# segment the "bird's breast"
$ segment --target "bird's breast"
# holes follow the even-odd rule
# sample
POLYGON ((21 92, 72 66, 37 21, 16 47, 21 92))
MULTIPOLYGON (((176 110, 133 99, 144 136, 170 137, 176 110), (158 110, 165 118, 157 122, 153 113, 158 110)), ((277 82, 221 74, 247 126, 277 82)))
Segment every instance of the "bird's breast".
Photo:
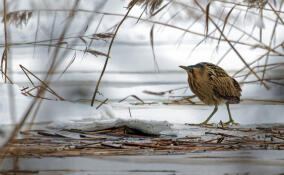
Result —
POLYGON ((190 79, 188 79, 189 86, 192 92, 204 103, 208 105, 218 105, 224 102, 223 101, 223 100, 215 96, 212 86, 208 83, 204 82, 200 82, 190 79))

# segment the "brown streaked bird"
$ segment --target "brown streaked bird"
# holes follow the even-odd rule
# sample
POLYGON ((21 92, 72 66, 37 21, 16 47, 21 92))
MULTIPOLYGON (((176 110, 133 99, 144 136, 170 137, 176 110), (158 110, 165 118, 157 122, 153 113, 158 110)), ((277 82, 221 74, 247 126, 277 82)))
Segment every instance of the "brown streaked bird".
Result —
POLYGON ((188 77, 188 83, 191 90, 201 101, 208 105, 214 105, 215 107, 213 111, 205 121, 198 125, 207 125, 208 122, 217 111, 220 104, 225 103, 228 111, 229 117, 229 121, 223 124, 227 125, 231 123, 236 125, 239 123, 235 123, 231 115, 229 104, 236 104, 240 102, 240 98, 242 89, 241 90, 239 83, 235 79, 231 77, 220 67, 211 63, 202 62, 195 65, 187 66, 178 66, 187 71, 188 77))

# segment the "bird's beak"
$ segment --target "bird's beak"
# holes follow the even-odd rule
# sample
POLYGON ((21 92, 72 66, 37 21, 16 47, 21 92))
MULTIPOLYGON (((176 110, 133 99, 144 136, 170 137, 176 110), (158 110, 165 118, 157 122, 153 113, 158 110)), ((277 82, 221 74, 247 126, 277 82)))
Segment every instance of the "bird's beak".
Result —
POLYGON ((188 72, 193 73, 193 66, 178 66, 181 68, 187 71, 188 72))
POLYGON ((188 67, 186 66, 178 66, 181 68, 185 70, 188 70, 188 67))

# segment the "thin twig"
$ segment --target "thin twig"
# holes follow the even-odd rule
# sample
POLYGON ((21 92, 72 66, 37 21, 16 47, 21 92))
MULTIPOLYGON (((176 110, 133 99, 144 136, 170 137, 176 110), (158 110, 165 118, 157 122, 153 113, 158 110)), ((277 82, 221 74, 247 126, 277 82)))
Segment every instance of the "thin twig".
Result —
POLYGON ((4 72, 5 76, 5 83, 7 83, 7 70, 8 62, 7 64, 8 60, 8 43, 7 28, 7 10, 6 12, 7 8, 6 10, 7 6, 6 8, 7 3, 6 5, 6 0, 3 0, 4 14, 3 13, 4 19, 4 25, 5 45, 4 56, 5 54, 5 68, 4 72))
MULTIPOLYGON (((213 20, 210 16, 208 17, 210 21, 211 21, 221 34, 224 39, 225 39, 235 52, 237 55, 246 66, 255 76, 261 83, 262 84, 263 84, 266 89, 270 89, 269 88, 266 84, 267 83, 264 83, 260 77, 253 71, 245 60, 235 48, 232 44, 222 32, 221 30, 213 20)), ((194 0, 195 2, 201 10, 205 13, 207 12, 203 9, 203 7, 196 1, 198 0, 194 0)))
MULTIPOLYGON (((269 44, 269 48, 271 48, 274 36, 275 36, 275 32, 277 27, 278 21, 281 17, 278 15, 277 16, 277 17, 275 21, 275 22, 271 35, 269 44)), ((269 49, 267 56, 266 54, 265 64, 262 76, 262 80, 263 80, 266 72, 266 69, 268 62, 270 50, 269 49)), ((281 11, 282 5, 282 3, 279 8, 281 11)))
MULTIPOLYGON (((251 65, 257 62, 258 61, 259 61, 266 56, 269 52, 267 51, 266 53, 260 56, 250 63, 248 64, 251 65)), ((245 66, 238 71, 234 73, 233 77, 237 77, 235 76, 240 73, 246 69, 248 67, 245 66)), ((272 49, 279 49, 277 48, 281 47, 281 44, 280 44, 276 46, 272 49)))
MULTIPOLYGON (((44 85, 45 88, 44 89, 46 88, 50 90, 50 92, 61 100, 64 101, 64 98, 63 98, 56 93, 53 89, 48 86, 48 84, 43 81, 27 69, 23 66, 21 64, 20 66, 21 68, 30 81, 33 85, 35 88, 35 85, 30 78, 26 72, 28 72, 30 74, 39 81, 40 81, 42 85, 44 85)), ((42 86, 39 87, 42 88, 42 86)))
POLYGON ((136 0, 132 6, 130 7, 129 8, 127 12, 121 21, 116 28, 113 36, 108 49, 107 57, 105 61, 104 66, 101 73, 98 81, 96 85, 96 86, 91 102, 91 106, 93 106, 97 92, 102 78, 104 73, 109 59, 112 46, 117 33, 118 33, 118 31, 120 27, 127 17, 131 10, 134 6, 138 0, 136 0))
POLYGON ((12 80, 1 70, 3 69, 0 69, 1 72, 7 79, 11 84, 14 84, 12 80))
POLYGON ((105 105, 108 100, 108 98, 107 98, 97 106, 96 109, 99 109, 104 103, 105 105))
MULTIPOLYGON (((280 62, 280 63, 267 64, 266 66, 267 66, 270 67, 265 69, 267 70, 272 70, 277 68, 281 66, 284 66, 284 63, 280 62)), ((244 77, 243 81, 247 79, 247 78, 250 74, 252 72, 248 72, 248 73, 241 75, 233 77, 235 78, 244 77)), ((265 66, 266 65, 258 65, 260 66, 255 66, 251 68, 254 69, 260 68, 265 66)), ((256 71, 257 73, 259 72, 263 72, 263 70, 259 70, 261 71, 256 71)))
MULTIPOLYGON (((155 24, 161 25, 179 30, 196 35, 204 37, 205 35, 201 33, 197 32, 191 31, 187 29, 173 25, 157 21, 146 19, 141 18, 140 20, 142 21, 149 22, 155 24)), ((280 56, 284 56, 281 53, 265 45, 255 45, 248 43, 241 42, 227 39, 228 40, 232 43, 237 43, 241 45, 244 45, 252 47, 257 48, 268 50, 272 50, 270 51, 273 52, 279 55, 280 56)), ((89 10, 77 9, 76 12, 81 12, 94 13, 107 15, 112 16, 123 16, 125 15, 114 13, 102 12, 89 10)), ((39 10, 46 11, 60 11, 64 12, 67 11, 71 11, 70 9, 68 10, 61 10, 63 9, 55 10, 45 9, 41 9, 39 10)), ((235 26, 234 27, 249 36, 253 39, 257 41, 258 41, 257 39, 252 36, 248 34, 243 30, 235 26)), ((208 38, 216 40, 219 40, 219 37, 208 36, 208 38)), ((127 18, 138 19, 138 17, 128 15, 127 18)), ((226 41, 225 39, 221 39, 221 41, 226 41)), ((63 39, 65 38, 60 38, 60 40, 63 39)), ((233 25, 229 23, 227 23, 230 25, 233 25)), ((75 37, 78 38, 78 36, 75 37)), ((13 44, 8 44, 11 45, 13 44)), ((56 38, 55 40, 57 40, 56 38)), ((47 41, 49 41, 48 39, 47 41)), ((15 45, 14 43, 13 45, 15 45)), ((0 46, 1 48, 1 44, 0 46)))
MULTIPOLYGON (((279 14, 279 12, 280 12, 282 11, 280 11, 283 3, 280 3, 280 10, 278 11, 275 10, 271 4, 271 3, 268 2, 268 4, 273 11, 276 15, 283 25, 284 25, 284 21, 283 20, 279 14)), ((282 12, 282 13, 283 13, 284 12, 282 12)))
POLYGON ((156 56, 154 46, 154 28, 155 24, 153 24, 150 32, 150 40, 152 52, 154 61, 154 68, 157 69, 158 73, 159 71, 159 66, 158 65, 156 56))
POLYGON ((119 103, 123 102, 124 101, 130 97, 132 97, 136 99, 142 103, 144 104, 145 103, 142 99, 135 95, 130 95, 120 100, 119 103))

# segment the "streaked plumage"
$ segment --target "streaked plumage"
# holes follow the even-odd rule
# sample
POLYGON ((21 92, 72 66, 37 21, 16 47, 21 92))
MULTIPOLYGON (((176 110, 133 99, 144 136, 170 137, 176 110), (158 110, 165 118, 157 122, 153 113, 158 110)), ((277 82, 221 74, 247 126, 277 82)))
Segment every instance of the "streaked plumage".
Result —
POLYGON ((240 102, 241 91, 242 91, 238 82, 227 74, 222 68, 214 64, 205 62, 202 62, 195 65, 189 66, 179 66, 186 70, 188 74, 188 80, 189 86, 193 93, 196 94, 199 99, 203 102, 208 105, 213 105, 215 106, 214 110, 210 116, 201 124, 206 124, 215 113, 218 109, 218 105, 223 104, 221 103, 226 103, 230 119, 229 123, 235 123, 231 117, 229 108, 229 104, 236 104, 240 102))

